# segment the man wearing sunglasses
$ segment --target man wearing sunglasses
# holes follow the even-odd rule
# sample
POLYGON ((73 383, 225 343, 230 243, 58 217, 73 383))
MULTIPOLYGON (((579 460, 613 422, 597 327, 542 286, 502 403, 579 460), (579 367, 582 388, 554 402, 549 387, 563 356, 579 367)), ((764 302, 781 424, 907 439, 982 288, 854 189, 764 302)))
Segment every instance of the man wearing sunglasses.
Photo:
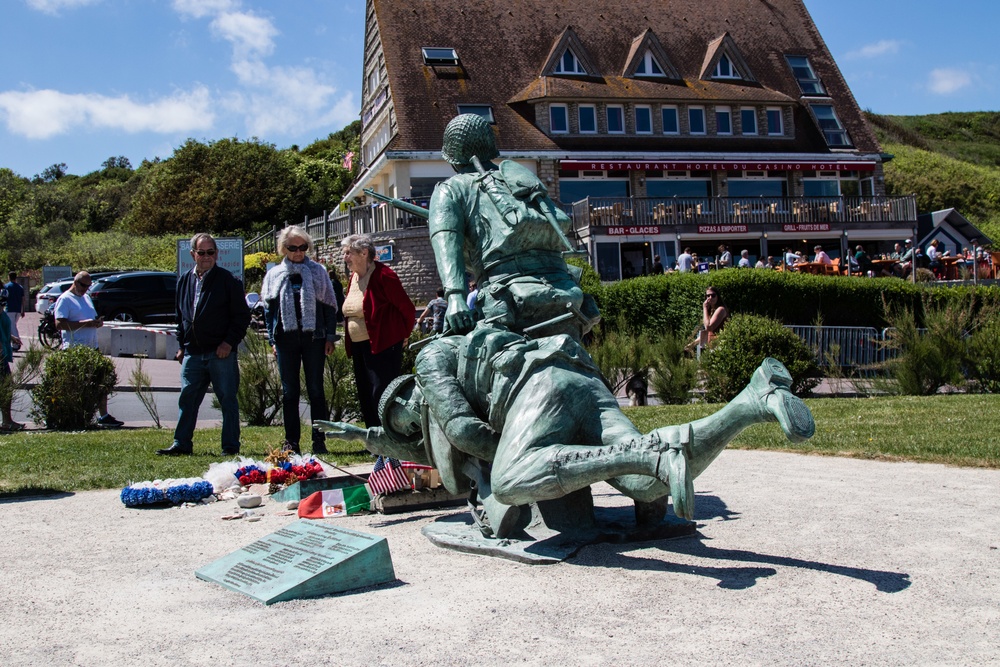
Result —
POLYGON ((176 299, 177 335, 179 346, 176 358, 182 364, 178 422, 174 434, 173 444, 169 448, 157 450, 157 454, 169 456, 190 455, 193 449, 193 435, 199 410, 210 382, 219 401, 223 420, 222 433, 222 451, 224 455, 237 455, 240 447, 240 422, 237 394, 239 383, 239 370, 237 360, 237 347, 244 337, 250 321, 250 311, 246 302, 242 285, 228 270, 216 265, 217 249, 215 239, 207 233, 200 233, 191 238, 190 247, 195 266, 193 270, 182 275, 177 282, 176 299))

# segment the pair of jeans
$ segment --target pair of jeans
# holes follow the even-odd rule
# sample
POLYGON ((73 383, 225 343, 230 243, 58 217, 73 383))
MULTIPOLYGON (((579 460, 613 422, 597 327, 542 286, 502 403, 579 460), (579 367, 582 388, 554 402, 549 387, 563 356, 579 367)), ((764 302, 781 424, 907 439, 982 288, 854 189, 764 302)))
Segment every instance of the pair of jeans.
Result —
POLYGON ((390 382, 401 374, 403 352, 402 341, 376 354, 371 352, 370 341, 352 342, 352 356, 353 368, 357 385, 358 397, 362 415, 367 427, 382 426, 378 413, 378 407, 382 394, 390 382))
MULTIPOLYGON (((282 400, 285 441, 298 446, 301 434, 301 426, 299 414, 300 390, 300 366, 304 371, 306 390, 310 406, 311 421, 326 420, 330 417, 324 390, 325 350, 325 338, 313 338, 313 332, 296 332, 280 332, 276 338, 277 363, 282 386, 282 400)), ((325 445, 325 433, 312 429, 313 448, 322 450, 325 445)))
POLYGON ((186 354, 183 358, 181 370, 181 388, 178 421, 174 434, 174 445, 190 451, 199 409, 210 382, 219 401, 223 420, 221 441, 223 453, 238 454, 240 447, 240 419, 237 393, 239 386, 239 369, 236 349, 222 360, 213 352, 198 354, 186 354))

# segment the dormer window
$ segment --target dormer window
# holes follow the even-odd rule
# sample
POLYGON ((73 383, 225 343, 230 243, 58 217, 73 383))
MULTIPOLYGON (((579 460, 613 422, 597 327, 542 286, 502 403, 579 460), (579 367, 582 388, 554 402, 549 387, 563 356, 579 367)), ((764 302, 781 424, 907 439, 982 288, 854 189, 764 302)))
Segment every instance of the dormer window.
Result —
POLYGON ((727 55, 723 54, 720 58, 716 66, 713 76, 715 78, 740 79, 742 77, 736 69, 727 55))
POLYGON ((455 48, 441 47, 421 47, 421 50, 424 64, 430 66, 456 66, 460 63, 455 48))
POLYGON ((588 74, 573 51, 567 48, 555 66, 554 73, 559 74, 588 74))
POLYGON ((476 104, 460 104, 456 106, 459 114, 474 114, 482 116, 485 119, 491 124, 495 124, 492 105, 476 104))
POLYGON ((832 105, 814 104, 811 107, 815 115, 820 128, 823 132, 824 136, 829 147, 834 148, 850 147, 851 145, 849 138, 832 105))
POLYGON ((800 56, 785 56, 799 85, 803 95, 825 95, 825 91, 820 80, 812 68, 808 58, 800 56))
POLYGON ((636 76, 659 77, 664 77, 665 73, 651 52, 647 50, 643 57, 639 62, 634 73, 636 76))

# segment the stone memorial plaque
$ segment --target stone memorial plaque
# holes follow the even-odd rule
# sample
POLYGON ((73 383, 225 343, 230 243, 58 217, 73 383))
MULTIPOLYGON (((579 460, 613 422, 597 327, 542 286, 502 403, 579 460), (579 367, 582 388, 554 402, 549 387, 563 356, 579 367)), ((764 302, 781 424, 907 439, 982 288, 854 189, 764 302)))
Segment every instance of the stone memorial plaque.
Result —
POLYGON ((395 576, 386 538, 355 531, 321 521, 299 520, 197 570, 196 577, 244 594, 267 605, 280 601, 319 596, 394 581, 395 576))

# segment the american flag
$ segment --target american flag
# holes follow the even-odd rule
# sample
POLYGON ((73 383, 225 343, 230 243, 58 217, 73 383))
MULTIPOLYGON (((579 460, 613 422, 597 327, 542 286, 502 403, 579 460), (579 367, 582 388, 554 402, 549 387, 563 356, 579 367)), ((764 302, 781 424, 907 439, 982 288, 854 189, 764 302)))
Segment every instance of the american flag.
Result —
POLYGON ((401 489, 411 487, 411 482, 397 459, 379 456, 368 479, 368 485, 372 495, 388 494, 401 489))

